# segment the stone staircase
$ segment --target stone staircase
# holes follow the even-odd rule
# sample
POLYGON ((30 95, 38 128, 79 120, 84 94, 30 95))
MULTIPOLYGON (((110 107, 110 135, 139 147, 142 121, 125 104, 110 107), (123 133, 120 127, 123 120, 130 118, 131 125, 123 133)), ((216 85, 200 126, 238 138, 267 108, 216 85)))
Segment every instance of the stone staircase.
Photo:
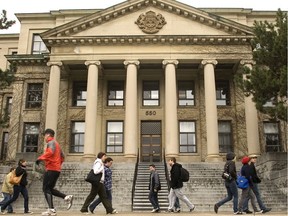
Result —
MULTIPOLYGON (((140 212, 151 211, 153 207, 152 206, 150 202, 148 197, 149 195, 149 184, 150 178, 149 163, 139 163, 138 166, 138 172, 135 186, 135 190, 133 200, 133 205, 132 210, 136 212, 140 212)), ((165 168, 164 163, 154 163, 156 167, 156 169, 159 174, 161 185, 161 189, 158 193, 158 197, 159 205, 161 210, 164 210, 168 208, 168 188, 166 179, 165 175, 165 168)))

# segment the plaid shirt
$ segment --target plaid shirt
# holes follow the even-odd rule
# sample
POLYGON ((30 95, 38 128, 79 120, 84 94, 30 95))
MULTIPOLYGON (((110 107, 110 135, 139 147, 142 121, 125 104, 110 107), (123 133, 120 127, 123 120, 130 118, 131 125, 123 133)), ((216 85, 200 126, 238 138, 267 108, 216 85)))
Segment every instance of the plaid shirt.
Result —
POLYGON ((105 173, 105 178, 104 185, 106 190, 112 190, 112 170, 109 168, 105 166, 104 165, 105 173))

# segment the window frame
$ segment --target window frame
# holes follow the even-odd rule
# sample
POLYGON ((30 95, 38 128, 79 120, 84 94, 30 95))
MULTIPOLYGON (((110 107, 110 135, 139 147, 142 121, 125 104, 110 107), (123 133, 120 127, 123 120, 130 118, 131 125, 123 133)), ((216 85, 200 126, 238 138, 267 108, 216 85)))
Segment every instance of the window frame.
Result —
POLYGON ((87 101, 87 96, 86 99, 83 99, 82 96, 83 96, 81 92, 81 98, 79 99, 78 100, 77 95, 78 91, 85 92, 84 89, 86 89, 86 97, 87 95, 87 82, 81 81, 75 81, 74 83, 73 81, 72 98, 72 106, 75 107, 86 107, 87 101), (86 105, 77 105, 78 102, 85 104, 86 105))
POLYGON ((71 142, 69 146, 69 153, 73 154, 84 153, 85 137, 85 121, 72 121, 71 124, 71 129, 70 134, 71 138, 71 142), (84 123, 84 130, 80 132, 74 132, 76 122, 77 123, 84 123), (75 143, 76 143, 75 135, 78 135, 78 140, 81 141, 81 134, 83 137, 83 143, 82 145, 79 141, 76 145, 75 143), (80 151, 81 147, 83 148, 83 151, 80 151), (78 151, 75 150, 77 147, 78 151))
POLYGON ((231 106, 231 96, 230 81, 228 80, 216 80, 216 105, 219 106, 231 106), (228 91, 225 95, 225 97, 221 96, 224 95, 220 92, 226 87, 228 91), (220 103, 224 101, 225 104, 222 104, 220 103), (219 96, 221 97, 218 97, 219 96))
POLYGON ((219 149, 219 153, 224 153, 233 152, 234 150, 233 139, 233 135, 232 122, 228 120, 219 120, 218 123, 218 135, 219 149), (230 128, 230 132, 220 132, 219 128, 221 123, 228 123, 230 128), (221 140, 223 140, 223 142, 227 140, 226 136, 228 135, 229 137, 228 141, 229 139, 230 144, 221 144, 221 140), (222 150, 222 147, 224 151, 220 151, 222 150))
POLYGON ((107 83, 107 106, 111 107, 116 106, 124 106, 125 96, 125 84, 124 80, 109 80, 107 83), (111 88, 114 84, 114 86, 119 85, 117 86, 122 87, 122 90, 111 90, 113 89, 111 88), (122 91, 123 97, 119 99, 117 99, 117 92, 121 92, 122 91), (115 92, 115 98, 111 99, 109 98, 110 92, 115 92), (114 101, 117 102, 117 103, 112 105, 112 104, 109 103, 114 101), (120 102, 120 104, 117 104, 119 102, 120 102), (121 102, 121 100, 122 101, 122 105, 121 102))
POLYGON ((41 134, 40 131, 40 122, 24 122, 23 127, 23 135, 22 148, 22 152, 28 153, 26 152, 35 152, 37 153, 39 149, 39 138, 41 134), (33 125, 38 127, 38 134, 34 134, 32 133, 30 134, 26 133, 26 125, 33 125), (37 140, 37 145, 27 145, 27 143, 25 143, 26 138, 25 140, 26 135, 35 136, 37 137, 34 140, 34 141, 37 140), (36 150, 27 151, 27 148, 36 148, 36 150))
MULTIPOLYGON (((25 108, 28 109, 40 109, 42 108, 43 96, 43 90, 44 86, 43 83, 28 83, 27 86, 26 101, 25 108), (39 101, 35 101, 31 100, 30 102, 29 98, 30 94, 28 93, 33 92, 39 92, 39 94, 41 90, 41 93, 41 100, 39 101), (33 85, 37 85, 40 86, 41 84, 42 88, 43 89, 39 90, 34 90, 29 88, 33 85), (32 103, 40 104, 38 106, 34 106, 33 108, 32 103)), ((40 97, 40 94, 39 95, 40 97)))
POLYGON ((148 107, 149 106, 160 106, 160 84, 159 80, 146 80, 142 82, 142 106, 148 107), (157 85, 157 90, 151 90, 153 89, 145 90, 145 84, 149 84, 150 82, 150 84, 154 83, 156 88, 156 83, 157 85), (145 104, 145 101, 157 101, 157 105, 153 104, 145 104), (152 97, 153 93, 152 93, 153 91, 157 91, 157 99, 153 99, 152 97), (145 92, 150 92, 149 95, 151 96, 147 99, 145 99, 145 92))
POLYGON ((195 84, 193 80, 186 80, 188 81, 182 80, 178 80, 178 106, 182 107, 187 106, 195 106, 195 84), (191 90, 192 92, 193 98, 191 99, 190 100, 187 96, 188 93, 186 92, 188 91, 191 90), (185 91, 185 98, 181 99, 180 98, 180 90, 185 91), (192 101, 192 104, 187 104, 186 102, 186 105, 182 105, 181 102, 182 101, 192 101), (185 87, 190 85, 191 83, 191 89, 185 88, 186 89, 181 89, 181 86, 185 86, 185 87))
POLYGON ((281 138, 280 130, 279 126, 279 122, 276 122, 266 121, 264 122, 263 123, 263 131, 265 146, 265 151, 268 152, 280 152, 282 151, 281 138), (265 124, 276 124, 277 132, 279 133, 266 133, 265 130, 265 124), (267 135, 273 136, 274 134, 274 137, 277 136, 278 144, 279 145, 267 145, 267 135), (269 150, 269 147, 277 149, 277 151, 273 150, 269 150))
POLYGON ((108 120, 106 123, 106 144, 105 142, 106 152, 109 153, 123 153, 124 151, 124 121, 122 120, 116 121, 118 120, 108 120), (122 125, 122 132, 110 132, 108 131, 109 123, 121 123, 122 125), (121 144, 115 144, 115 141, 117 137, 120 133, 121 137, 122 135, 121 144), (109 135, 114 135, 114 144, 110 145, 109 144, 109 135), (115 151, 110 151, 107 147, 114 148, 114 150, 115 151), (121 151, 117 151, 115 150, 118 146, 118 149, 120 146, 121 151))
MULTIPOLYGON (((197 136, 196 132, 197 130, 196 125, 196 121, 192 120, 187 120, 189 121, 184 120, 180 120, 178 124, 179 124, 179 153, 196 153, 198 152, 197 143, 197 136), (193 123, 194 131, 186 132, 181 132, 181 123, 193 123), (186 141, 187 139, 187 144, 181 144, 181 135, 187 135, 186 141), (189 134, 193 136, 194 136, 194 139, 195 143, 189 143, 189 134), (183 151, 182 152, 181 147, 187 148, 187 151, 183 151), (189 150, 189 146, 192 150, 190 152, 189 150), (193 150, 194 148, 194 152, 193 150)), ((193 141, 193 137, 192 138, 193 141)))

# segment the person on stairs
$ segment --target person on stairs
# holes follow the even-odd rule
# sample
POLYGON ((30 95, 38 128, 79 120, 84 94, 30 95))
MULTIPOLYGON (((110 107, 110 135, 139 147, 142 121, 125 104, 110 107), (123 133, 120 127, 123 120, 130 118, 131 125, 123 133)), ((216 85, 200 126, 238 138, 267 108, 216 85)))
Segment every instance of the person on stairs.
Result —
POLYGON ((158 193, 160 189, 161 191, 161 185, 159 175, 154 164, 150 164, 149 166, 150 172, 149 191, 149 200, 153 207, 152 211, 150 212, 155 213, 161 212, 160 211, 160 209, 158 199, 158 193))

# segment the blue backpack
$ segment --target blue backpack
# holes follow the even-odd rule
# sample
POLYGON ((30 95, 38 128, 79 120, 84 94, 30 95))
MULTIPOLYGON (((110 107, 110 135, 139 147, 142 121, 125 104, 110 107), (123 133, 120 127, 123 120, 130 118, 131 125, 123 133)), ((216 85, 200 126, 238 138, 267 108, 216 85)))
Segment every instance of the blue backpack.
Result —
POLYGON ((238 188, 243 189, 245 189, 249 187, 249 183, 248 179, 244 176, 241 175, 241 170, 237 177, 237 181, 236 181, 238 188))

